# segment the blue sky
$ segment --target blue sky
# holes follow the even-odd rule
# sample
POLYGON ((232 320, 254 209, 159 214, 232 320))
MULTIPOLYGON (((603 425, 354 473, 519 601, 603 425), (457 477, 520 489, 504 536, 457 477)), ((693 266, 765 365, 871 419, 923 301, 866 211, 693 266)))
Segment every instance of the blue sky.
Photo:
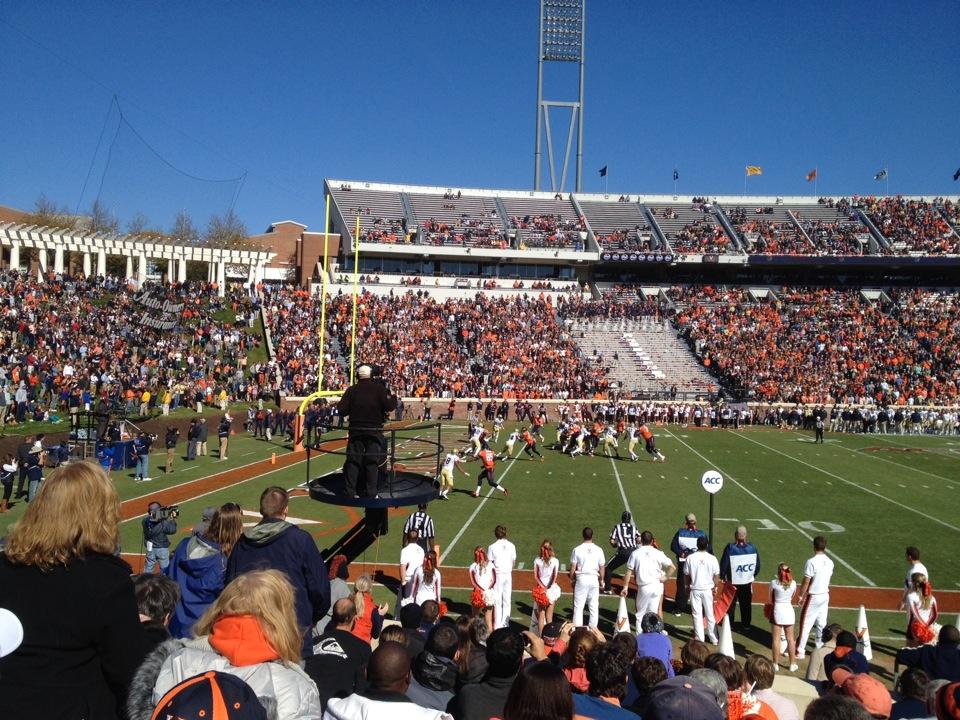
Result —
MULTIPOLYGON (((188 2, 0 0, 0 80, 4 101, 0 116, 0 204, 29 208, 41 193, 72 208, 87 208, 97 195, 124 222, 140 210, 156 225, 169 226, 178 209, 187 209, 202 226, 211 214, 225 211, 236 193, 236 211, 253 232, 275 220, 293 218, 318 229, 322 224, 322 179, 334 177, 469 187, 531 188, 533 171, 538 3, 534 0, 345 2, 218 1, 188 2), (214 183, 188 178, 181 171, 202 179, 245 180, 214 183)), ((749 191, 767 194, 813 193, 803 176, 817 166, 821 195, 882 192, 872 174, 889 165, 891 193, 960 193, 950 176, 960 163, 959 1, 894 2, 676 2, 588 0, 584 191, 599 191, 598 168, 609 166, 609 192, 671 192, 674 165, 680 171, 680 193, 741 193, 745 164, 761 165, 765 175, 750 180, 749 191)))

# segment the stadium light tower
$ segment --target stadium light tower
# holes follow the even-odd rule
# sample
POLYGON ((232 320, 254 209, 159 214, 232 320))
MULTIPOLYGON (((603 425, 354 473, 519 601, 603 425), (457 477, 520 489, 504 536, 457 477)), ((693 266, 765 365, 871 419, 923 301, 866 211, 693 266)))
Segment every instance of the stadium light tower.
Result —
POLYGON ((550 189, 554 192, 561 191, 565 185, 574 136, 576 131, 575 191, 581 191, 582 169, 584 77, 584 54, 585 0, 540 0, 540 12, 535 163, 535 190, 541 190, 542 145, 545 136, 550 176, 550 189), (544 62, 579 63, 579 81, 576 101, 562 101, 544 100, 544 62), (551 111, 555 108, 567 108, 571 111, 561 174, 557 183, 553 139, 550 120, 551 111))

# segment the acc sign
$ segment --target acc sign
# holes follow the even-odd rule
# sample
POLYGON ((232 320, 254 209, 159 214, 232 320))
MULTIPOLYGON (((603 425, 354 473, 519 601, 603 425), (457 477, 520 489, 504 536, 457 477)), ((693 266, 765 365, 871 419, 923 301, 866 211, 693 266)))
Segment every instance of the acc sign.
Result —
POLYGON ((723 476, 715 470, 708 470, 702 475, 701 483, 704 489, 710 494, 714 494, 720 491, 723 486, 723 476))

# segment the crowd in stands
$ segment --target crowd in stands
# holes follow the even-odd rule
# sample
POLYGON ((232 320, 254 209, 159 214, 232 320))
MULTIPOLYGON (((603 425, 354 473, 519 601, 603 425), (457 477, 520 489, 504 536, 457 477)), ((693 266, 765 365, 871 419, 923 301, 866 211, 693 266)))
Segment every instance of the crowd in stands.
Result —
POLYGON ((124 280, 113 278, 86 278, 50 274, 42 281, 25 273, 5 271, 0 278, 0 424, 46 421, 56 422, 77 409, 88 409, 101 399, 131 415, 164 414, 181 405, 209 404, 224 407, 224 401, 254 401, 272 388, 265 364, 248 365, 247 354, 263 341, 250 332, 259 301, 245 289, 233 288, 221 299, 214 284, 192 282, 170 285, 149 282, 139 292, 124 280), (177 326, 170 330, 154 330, 141 323, 142 314, 154 315, 136 297, 146 291, 158 303, 184 304, 176 315, 177 326), (227 311, 234 320, 223 322, 223 313, 227 311))
POLYGON ((618 284, 603 291, 601 299, 597 300, 583 297, 575 297, 561 307, 561 317, 566 320, 581 319, 605 319, 651 317, 659 317, 661 310, 657 298, 643 298, 636 286, 618 284))
POLYGON ((867 197, 854 200, 874 222, 880 231, 894 246, 894 251, 900 254, 919 252, 929 255, 960 254, 960 238, 952 229, 949 224, 938 212, 934 204, 921 200, 908 200, 899 196, 894 197, 867 197))
POLYGON ((361 242, 395 244, 399 242, 406 242, 406 234, 403 221, 397 220, 390 220, 378 217, 374 219, 372 225, 361 235, 361 242))
MULTIPOLYGON (((405 295, 381 297, 366 293, 359 299, 357 331, 358 361, 382 367, 386 381, 401 394, 468 397, 492 394, 523 397, 590 396, 607 385, 602 371, 584 364, 577 346, 558 321, 552 299, 530 296, 494 298, 480 294, 470 299, 453 299, 440 303, 421 292, 408 291, 405 295)), ((285 392, 298 396, 316 385, 319 344, 319 298, 296 291, 280 290, 267 293, 265 308, 285 392)), ((344 367, 336 359, 349 356, 353 302, 351 295, 339 295, 329 299, 327 336, 332 342, 324 363, 325 387, 345 387, 344 367)), ((558 307, 567 300, 561 296, 558 307)))
MULTIPOLYGON (((800 219, 801 226, 812 242, 817 254, 824 255, 861 255, 867 251, 867 243, 860 243, 860 237, 867 234, 866 229, 857 223, 813 221, 800 219)), ((885 248, 881 248, 881 255, 890 252, 885 248)))
POLYGON ((427 237, 429 243, 435 245, 458 245, 468 247, 508 249, 509 245, 506 237, 501 228, 495 211, 491 211, 489 218, 474 218, 466 213, 462 214, 458 223, 452 224, 431 218, 422 223, 422 228, 427 237))
POLYGON ((798 288, 785 290, 778 302, 751 303, 742 289, 719 292, 710 287, 671 289, 670 295, 680 306, 676 319, 680 332, 690 341, 709 369, 729 387, 747 388, 756 399, 813 402, 855 402, 865 397, 879 404, 952 403, 960 397, 960 306, 955 295, 917 290, 891 291, 892 303, 869 302, 856 290, 798 288))
POLYGON ((545 215, 538 215, 514 216, 510 218, 511 226, 522 231, 522 246, 530 248, 563 249, 571 249, 581 252, 584 248, 584 235, 586 228, 585 219, 580 217, 574 220, 565 220, 559 215, 545 215))
POLYGON ((634 252, 652 252, 652 233, 648 224, 634 226, 633 230, 620 229, 606 234, 597 234, 596 238, 601 250, 608 250, 634 252))

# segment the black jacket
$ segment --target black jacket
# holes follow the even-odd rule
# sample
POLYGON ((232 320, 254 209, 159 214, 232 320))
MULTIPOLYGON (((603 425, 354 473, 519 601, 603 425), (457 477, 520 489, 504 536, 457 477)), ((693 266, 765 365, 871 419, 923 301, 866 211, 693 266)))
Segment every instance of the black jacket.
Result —
POLYGON ((910 667, 915 667, 923 669, 931 679, 945 679, 952 682, 960 681, 960 646, 953 644, 940 644, 936 646, 923 646, 916 648, 904 648, 898 651, 896 657, 896 663, 910 667))
POLYGON ((345 697, 355 692, 362 692, 366 687, 366 667, 372 652, 370 645, 348 631, 331 627, 314 641, 314 654, 306 660, 304 669, 317 685, 322 707, 326 709, 327 702, 334 697, 345 697))
POLYGON ((360 379, 357 383, 349 387, 344 393, 337 407, 341 416, 349 417, 350 429, 382 429, 386 414, 396 408, 397 399, 394 395, 390 394, 385 386, 370 379, 360 379))
POLYGON ((457 720, 489 720, 489 718, 502 716, 507 697, 516 676, 502 677, 492 677, 488 675, 482 682, 464 686, 450 702, 446 709, 457 720))
POLYGON ((144 542, 151 541, 154 548, 169 548, 171 544, 169 536, 177 533, 177 525, 175 520, 169 519, 154 520, 147 516, 142 521, 144 542))
POLYGON ((165 446, 167 449, 171 449, 175 448, 179 437, 179 430, 175 429, 167 430, 165 437, 165 446))
POLYGON ((110 719, 120 717, 129 684, 137 668, 151 647, 140 623, 129 566, 114 556, 91 554, 84 560, 43 573, 38 567, 15 565, 0 555, 0 605, 16 614, 24 627, 24 641, 18 650, 0 661, 0 718, 42 718, 49 720, 110 719))
POLYGON ((207 423, 198 423, 196 433, 197 437, 196 439, 200 442, 208 442, 208 437, 209 429, 207 423))
POLYGON ((414 658, 411 668, 411 682, 406 694, 408 698, 420 706, 444 711, 452 699, 457 679, 458 665, 452 660, 437 656, 427 651, 424 651, 414 658))

